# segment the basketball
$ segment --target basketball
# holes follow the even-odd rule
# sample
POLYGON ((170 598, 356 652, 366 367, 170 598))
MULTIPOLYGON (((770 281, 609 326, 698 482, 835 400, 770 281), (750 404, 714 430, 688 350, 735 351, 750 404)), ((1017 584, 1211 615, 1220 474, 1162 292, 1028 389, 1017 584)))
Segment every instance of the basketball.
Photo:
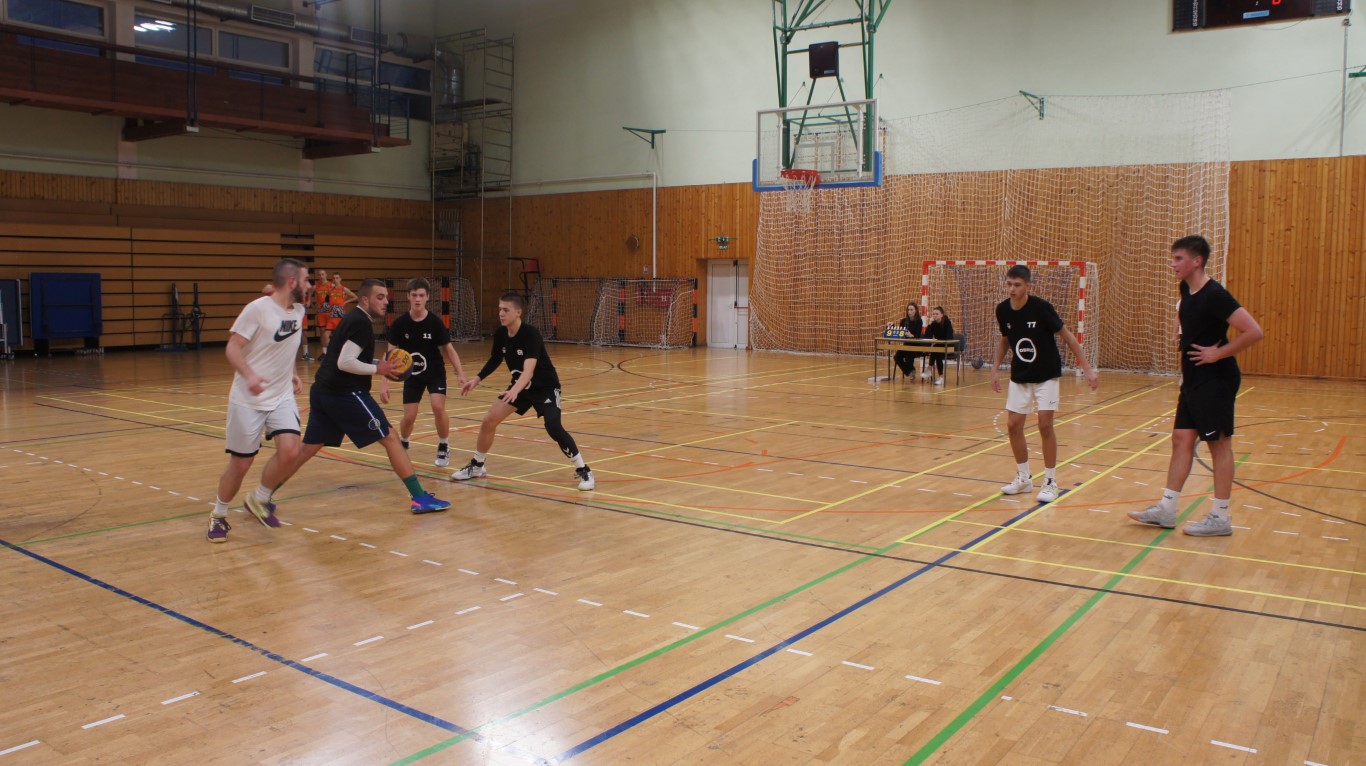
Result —
POLYGON ((412 374, 413 364, 413 359, 410 353, 398 347, 392 347, 385 353, 385 359, 394 367, 389 377, 394 380, 402 380, 407 378, 412 374))

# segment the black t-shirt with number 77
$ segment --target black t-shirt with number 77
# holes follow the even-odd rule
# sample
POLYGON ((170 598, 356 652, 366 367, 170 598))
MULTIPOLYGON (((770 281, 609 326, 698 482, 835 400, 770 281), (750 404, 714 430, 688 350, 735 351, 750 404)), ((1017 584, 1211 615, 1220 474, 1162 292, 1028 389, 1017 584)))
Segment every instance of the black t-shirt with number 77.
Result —
POLYGON ((1001 334, 1006 338, 1011 350, 1011 381, 1018 383, 1039 383, 1061 377, 1062 371, 1061 359, 1055 335, 1063 329, 1063 323, 1052 304, 1044 299, 1031 295, 1020 309, 1014 309, 1009 298, 996 306, 996 317, 1001 334))

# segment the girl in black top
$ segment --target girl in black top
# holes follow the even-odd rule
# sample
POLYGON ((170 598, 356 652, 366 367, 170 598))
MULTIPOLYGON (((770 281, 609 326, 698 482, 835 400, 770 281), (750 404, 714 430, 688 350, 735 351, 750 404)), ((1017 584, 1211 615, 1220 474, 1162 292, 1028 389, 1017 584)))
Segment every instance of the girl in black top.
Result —
MULTIPOLYGON (((911 338, 920 338, 923 328, 923 322, 919 313, 918 305, 912 302, 907 304, 905 316, 900 320, 899 325, 908 330, 911 338)), ((894 360, 904 375, 910 378, 914 377, 915 360, 924 355, 918 352, 906 351, 897 351, 894 356, 894 360)))
MULTIPOLYGON (((925 337, 940 340, 952 340, 954 336, 954 330, 951 320, 946 314, 942 306, 936 306, 930 313, 931 322, 925 329, 925 337)), ((934 385, 943 385, 943 380, 945 365, 945 354, 931 354, 931 359, 936 371, 934 385)), ((926 371, 921 378, 928 378, 930 372, 926 371)))

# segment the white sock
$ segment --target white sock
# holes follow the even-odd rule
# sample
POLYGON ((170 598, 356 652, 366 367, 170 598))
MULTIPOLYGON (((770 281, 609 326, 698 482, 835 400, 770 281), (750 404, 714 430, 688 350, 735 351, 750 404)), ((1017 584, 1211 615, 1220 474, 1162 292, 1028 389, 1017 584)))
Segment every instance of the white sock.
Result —
POLYGON ((263 485, 258 485, 253 494, 254 494, 255 498, 263 502, 270 503, 273 492, 263 485))
POLYGON ((226 518, 228 509, 228 503, 216 497, 213 509, 211 512, 211 516, 218 518, 226 518))
POLYGON ((1045 467, 1045 481, 1055 482, 1055 467, 1045 467))
POLYGON ((576 468, 583 468, 587 465, 584 460, 580 454, 576 454, 571 458, 576 468))
POLYGON ((439 447, 448 447, 448 438, 441 438, 439 441, 439 447))
POLYGON ((1017 464, 1017 472, 1019 476, 1029 478, 1031 474, 1028 461, 1017 464))
POLYGON ((487 457, 485 453, 480 452, 476 450, 473 454, 473 460, 478 463, 482 465, 485 461, 487 457))
POLYGON ((1228 499, 1214 499, 1211 510, 1209 515, 1214 518, 1222 520, 1227 520, 1231 521, 1231 516, 1228 499))
POLYGON ((1179 496, 1178 492, 1173 490, 1164 488, 1159 504, 1163 511, 1173 513, 1176 511, 1176 504, 1179 496))

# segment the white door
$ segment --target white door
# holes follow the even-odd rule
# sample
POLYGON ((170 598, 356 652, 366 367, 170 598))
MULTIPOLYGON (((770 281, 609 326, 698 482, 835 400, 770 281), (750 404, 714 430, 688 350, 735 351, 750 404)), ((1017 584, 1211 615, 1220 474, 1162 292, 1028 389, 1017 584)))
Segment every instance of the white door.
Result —
POLYGON ((748 344, 749 305, 747 260, 714 260, 709 262, 708 285, 708 346, 745 349, 748 344))

